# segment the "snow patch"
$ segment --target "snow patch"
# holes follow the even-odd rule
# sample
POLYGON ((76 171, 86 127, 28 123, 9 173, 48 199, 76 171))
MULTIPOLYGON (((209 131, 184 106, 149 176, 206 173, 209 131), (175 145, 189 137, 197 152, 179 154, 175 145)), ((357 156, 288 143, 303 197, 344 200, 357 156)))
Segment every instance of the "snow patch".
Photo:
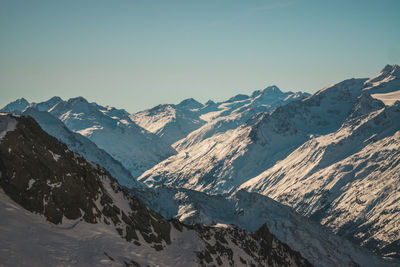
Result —
POLYGON ((30 179, 28 183, 28 187, 27 190, 30 190, 35 182, 37 182, 33 179, 30 179))
POLYGON ((7 133, 7 132, 15 130, 17 125, 17 121, 9 115, 8 115, 4 113, 0 113, 0 141, 4 138, 7 133))
POLYGON ((371 96, 376 99, 380 100, 386 105, 393 105, 396 101, 400 101, 400 90, 396 91, 387 93, 379 94, 372 94, 371 96))
POLYGON ((61 156, 55 153, 50 150, 48 150, 52 156, 55 161, 57 162, 61 156))

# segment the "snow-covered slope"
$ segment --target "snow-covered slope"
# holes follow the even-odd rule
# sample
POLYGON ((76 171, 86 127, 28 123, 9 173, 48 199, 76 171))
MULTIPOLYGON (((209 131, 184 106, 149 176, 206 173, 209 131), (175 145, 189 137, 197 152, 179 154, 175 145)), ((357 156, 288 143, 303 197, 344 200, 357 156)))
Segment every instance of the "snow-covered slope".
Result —
POLYGON ((276 109, 271 113, 262 113, 254 116, 244 124, 234 129, 211 137, 197 143, 160 163, 144 173, 138 179, 149 185, 164 184, 215 193, 231 192, 244 182, 260 173, 280 160, 286 157, 289 153, 309 139, 311 135, 328 133, 339 128, 350 112, 357 100, 366 79, 350 79, 333 86, 328 87, 305 99, 289 103, 276 109))
MULTIPOLYGON (((105 107, 92 103, 88 103, 83 97, 72 98, 67 101, 63 101, 60 97, 54 97, 49 100, 44 102, 31 104, 31 106, 36 108, 41 111, 46 111, 58 118, 72 131, 80 134, 88 138, 100 148, 103 149, 130 171, 132 176, 137 177, 144 171, 166 158, 176 153, 172 147, 165 143, 158 137, 142 128, 131 120, 128 112, 110 107, 105 107)), ((17 110, 16 105, 12 105, 15 109, 6 108, 8 112, 22 112, 25 107, 17 110)))
POLYGON ((186 99, 177 105, 167 104, 159 105, 153 108, 133 114, 129 117, 140 126, 149 131, 159 136, 162 140, 171 145, 177 141, 187 136, 191 132, 197 129, 206 122, 200 118, 201 113, 200 110, 203 106, 202 104, 193 99, 186 99))
POLYGON ((99 147, 105 150, 112 156, 123 164, 131 173, 135 177, 162 160, 176 153, 171 147, 163 142, 155 135, 148 132, 130 120, 128 113, 123 111, 112 108, 105 108, 95 104, 89 104, 84 98, 78 97, 58 104, 48 111, 57 117, 66 124, 68 128, 87 137, 91 140, 99 147))
POLYGON ((266 223, 272 234, 299 252, 315 266, 353 266, 357 264, 361 266, 382 266, 396 263, 386 263, 374 256, 370 252, 355 245, 349 241, 335 235, 317 223, 299 215, 290 208, 260 194, 243 191, 239 191, 230 195, 208 195, 204 193, 187 189, 181 189, 165 187, 134 189, 129 192, 136 196, 146 204, 166 218, 175 218, 185 223, 201 223, 210 225, 227 224, 233 224, 249 231, 255 231, 262 225, 266 223))
MULTIPOLYGON (((232 193, 240 188, 261 193, 295 208, 298 212, 322 223, 340 235, 345 236, 379 254, 391 257, 400 257, 399 211, 400 135, 399 119, 400 102, 393 101, 400 92, 400 67, 387 65, 376 77, 369 79, 350 79, 322 89, 313 95, 302 99, 301 95, 286 99, 277 88, 255 92, 252 96, 238 95, 222 103, 208 102, 204 105, 190 99, 181 103, 185 110, 191 110, 188 118, 178 117, 188 124, 175 122, 177 107, 165 105, 143 112, 139 122, 160 135, 183 136, 186 132, 179 130, 179 126, 198 128, 172 145, 180 152, 171 156, 174 152, 170 146, 161 145, 161 157, 158 153, 159 138, 136 125, 126 111, 100 106, 80 98, 63 101, 57 98, 33 106, 40 110, 47 110, 66 124, 70 129, 86 136, 119 160, 134 173, 139 173, 154 164, 159 163, 142 174, 139 179, 150 186, 167 185, 212 193, 232 193), (277 95, 273 99, 280 99, 274 104, 267 104, 269 95, 277 95), (390 99, 384 103, 376 99, 390 99)), ((5 107, 9 111, 14 108, 25 108, 26 104, 22 99, 5 107)))
POLYGON ((366 81, 364 85, 363 91, 371 94, 378 93, 389 93, 395 91, 400 90, 400 66, 395 64, 396 65, 386 65, 378 75, 366 81))
POLYGON ((11 113, 17 110, 17 111, 21 111, 23 110, 30 105, 28 101, 24 98, 20 98, 8 104, 0 110, 0 112, 9 113, 11 113))
POLYGON ((387 65, 376 77, 372 78, 365 82, 364 91, 371 94, 371 96, 382 101, 387 105, 393 105, 396 101, 400 101, 400 66, 396 65, 390 66, 392 65, 387 65))
POLYGON ((370 96, 372 94, 397 92, 400 78, 398 65, 393 65, 384 69, 375 79, 351 79, 322 89, 312 96, 285 105, 268 114, 256 115, 245 124, 235 129, 211 137, 197 143, 160 163, 144 173, 139 179, 150 186, 162 184, 212 193, 232 192, 239 187, 261 193, 295 208, 299 213, 311 217, 332 229, 336 233, 348 237, 379 254, 398 258, 400 234, 399 229, 399 175, 400 147, 399 134, 400 128, 399 103, 388 106, 370 96))
POLYGON ((269 112, 280 106, 282 106, 293 101, 309 96, 308 93, 299 92, 295 93, 291 92, 281 92, 277 86, 271 86, 264 89, 255 91, 250 96, 244 95, 238 95, 226 101, 219 103, 210 103, 200 110, 201 114, 200 118, 204 119, 207 123, 184 138, 176 142, 173 146, 178 152, 189 147, 216 134, 223 133, 229 130, 234 129, 246 122, 254 115, 260 112, 269 112))
POLYGON ((35 107, 28 107, 21 113, 24 115, 33 117, 38 122, 42 129, 59 140, 67 145, 69 149, 81 155, 87 160, 95 163, 105 168, 112 176, 116 178, 121 185, 128 187, 143 187, 144 185, 136 180, 129 171, 124 168, 121 163, 116 160, 103 150, 99 148, 91 141, 87 138, 79 134, 73 132, 68 129, 62 121, 45 111, 41 111, 37 110, 38 106, 35 107))
POLYGON ((247 121, 250 117, 258 112, 268 112, 277 107, 298 99, 308 96, 310 94, 299 92, 295 93, 289 92, 282 93, 277 86, 271 86, 264 89, 255 91, 250 96, 246 95, 237 95, 224 102, 216 103, 210 100, 204 105, 193 99, 187 99, 176 105, 169 104, 159 105, 151 109, 136 113, 131 115, 131 119, 139 125, 147 130, 156 134, 168 143, 173 145, 177 150, 181 150, 195 143, 205 139, 217 133, 220 133, 237 127, 247 121))
POLYGON ((276 200, 294 207, 300 213, 312 217, 341 235, 353 238, 356 242, 380 254, 400 258, 400 145, 400 101, 393 105, 384 107, 383 103, 372 98, 368 95, 362 95, 353 112, 340 129, 332 133, 313 138, 298 148, 287 157, 261 174, 245 183, 240 187, 264 194, 276 200))
MULTIPOLYGON (((164 184, 215 193, 231 192, 241 184, 261 173, 283 159, 301 145, 318 135, 323 135, 337 131, 350 114, 357 103, 359 96, 367 92, 371 94, 378 92, 385 88, 385 91, 396 91, 399 78, 393 75, 396 71, 385 72, 389 77, 380 77, 381 82, 377 81, 373 83, 375 87, 371 87, 371 80, 365 79, 350 79, 322 89, 312 96, 280 106, 270 113, 256 114, 244 124, 238 127, 219 134, 215 134, 203 140, 197 140, 186 149, 180 150, 178 154, 167 159, 142 174, 138 179, 151 186, 164 184)), ((191 137, 197 130, 187 137, 191 137)), ((391 69, 397 69, 396 65, 391 69)))
POLYGON ((378 94, 372 94, 371 96, 375 98, 380 100, 387 105, 393 105, 396 101, 400 101, 400 90, 397 91, 388 93, 378 94))
POLYGON ((220 226, 184 225, 177 221, 168 221, 147 207, 138 199, 129 195, 104 169, 85 160, 56 139, 44 132, 32 118, 0 115, 0 125, 7 125, 5 134, 0 143, 0 237, 0 262, 6 266, 42 266, 47 265, 58 266, 62 265, 89 266, 213 266, 217 265, 232 266, 242 265, 251 266, 311 266, 299 253, 294 251, 274 237, 265 224, 253 234, 234 226, 220 226), (11 123, 16 127, 7 127, 11 123))

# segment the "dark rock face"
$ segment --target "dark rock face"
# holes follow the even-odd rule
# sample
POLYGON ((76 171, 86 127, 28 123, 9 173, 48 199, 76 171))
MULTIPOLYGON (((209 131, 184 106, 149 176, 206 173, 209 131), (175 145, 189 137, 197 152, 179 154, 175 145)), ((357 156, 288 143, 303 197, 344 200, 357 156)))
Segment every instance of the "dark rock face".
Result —
MULTIPOLYGON (((294 251, 278 240, 270 233, 265 225, 255 233, 249 233, 237 227, 212 227, 201 225, 187 225, 175 220, 167 221, 162 216, 148 208, 136 198, 129 195, 127 191, 116 182, 105 169, 87 161, 79 155, 69 150, 66 145, 44 132, 32 117, 16 116, 11 117, 17 121, 16 129, 8 132, 0 141, 0 186, 9 197, 24 208, 34 213, 41 214, 51 223, 60 224, 66 219, 83 221, 93 224, 101 223, 113 226, 122 238, 139 246, 145 242, 156 251, 162 250, 171 243, 171 231, 173 226, 178 232, 191 231, 199 238, 192 242, 198 242, 202 249, 195 252, 197 256, 196 263, 202 266, 213 266, 225 264, 233 266, 241 265, 256 266, 312 266, 299 253, 294 251), (144 238, 139 239, 138 233, 144 238)), ((139 266, 137 262, 133 260, 123 262, 127 266, 139 266)), ((115 261, 114 256, 103 253, 110 261, 115 261)), ((12 115, 0 115, 0 120, 6 116, 12 115)))
POLYGON ((198 253, 199 263, 203 266, 214 266, 221 265, 221 258, 227 258, 230 266, 237 266, 241 265, 252 266, 313 266, 307 260, 301 257, 300 253, 293 251, 290 247, 276 239, 269 231, 265 223, 259 230, 251 234, 235 226, 226 228, 222 227, 217 227, 203 226, 196 225, 195 229, 206 243, 206 248, 198 253), (229 244, 233 244, 243 250, 246 256, 250 256, 250 260, 239 257, 239 261, 234 259, 234 252, 229 244))
POLYGON ((13 117, 18 121, 17 129, 7 134, 0 144, 0 168, 1 174, 0 185, 6 193, 16 202, 26 209, 32 212, 42 214, 51 222, 55 224, 61 224, 64 218, 72 220, 80 219, 89 223, 99 223, 114 224, 119 234, 129 241, 138 239, 134 229, 139 230, 147 243, 160 243, 163 239, 168 245, 170 241, 169 233, 170 225, 161 216, 147 208, 144 204, 135 198, 128 196, 127 192, 101 167, 88 162, 77 154, 67 149, 66 145, 62 144, 58 140, 44 132, 31 117, 13 117), (112 193, 118 195, 129 205, 131 210, 122 210, 112 197, 112 193))

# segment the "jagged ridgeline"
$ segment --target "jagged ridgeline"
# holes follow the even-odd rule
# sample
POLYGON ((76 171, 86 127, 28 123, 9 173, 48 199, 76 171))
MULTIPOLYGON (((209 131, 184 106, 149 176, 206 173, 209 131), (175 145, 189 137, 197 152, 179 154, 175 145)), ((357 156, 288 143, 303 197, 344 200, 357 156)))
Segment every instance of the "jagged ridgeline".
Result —
MULTIPOLYGON (((258 113, 242 124, 226 130, 236 118, 213 119, 173 145, 178 153, 157 164, 142 174, 138 180, 151 187, 165 185, 177 188, 186 188, 211 194, 232 193, 241 189, 262 194, 293 208, 302 215, 306 216, 331 229, 334 233, 347 238, 381 256, 400 259, 399 203, 400 193, 400 166, 399 162, 400 112, 400 67, 396 65, 387 65, 376 77, 349 79, 327 86, 311 96, 279 106, 269 112, 258 113), (217 133, 216 129, 223 129, 217 133)), ((244 99, 239 95, 235 100, 244 99)), ((226 103, 220 108, 226 108, 226 103)))
POLYGON ((0 261, 7 266, 58 265, 76 265, 93 266, 106 264, 115 265, 139 266, 143 265, 184 266, 246 265, 251 266, 312 266, 301 255, 274 237, 264 224, 256 233, 250 233, 237 227, 222 225, 215 227, 199 225, 186 225, 174 220, 169 221, 147 207, 142 202, 128 194, 105 169, 84 159, 79 155, 69 150, 66 145, 44 132, 32 117, 6 115, 2 114, 0 118, 0 187, 0 212, 3 219, 0 225, 2 241, 0 245, 0 261))

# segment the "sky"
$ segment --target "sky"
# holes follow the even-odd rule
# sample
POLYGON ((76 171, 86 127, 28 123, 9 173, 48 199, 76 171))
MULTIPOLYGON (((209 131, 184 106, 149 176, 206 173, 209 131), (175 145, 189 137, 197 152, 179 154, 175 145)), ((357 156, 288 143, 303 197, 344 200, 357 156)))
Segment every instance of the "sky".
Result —
POLYGON ((163 103, 178 103, 186 98, 192 97, 203 103, 208 100, 221 101, 240 93, 245 94, 275 84, 283 91, 304 91, 313 93, 325 86, 348 78, 375 76, 387 64, 400 64, 400 0, 326 0, 204 0, 200 1, 148 0, 47 0, 0 0, 0 107, 22 96, 31 102, 45 101, 55 95, 65 99, 82 96, 93 102, 125 109, 130 112, 136 112, 163 103))

